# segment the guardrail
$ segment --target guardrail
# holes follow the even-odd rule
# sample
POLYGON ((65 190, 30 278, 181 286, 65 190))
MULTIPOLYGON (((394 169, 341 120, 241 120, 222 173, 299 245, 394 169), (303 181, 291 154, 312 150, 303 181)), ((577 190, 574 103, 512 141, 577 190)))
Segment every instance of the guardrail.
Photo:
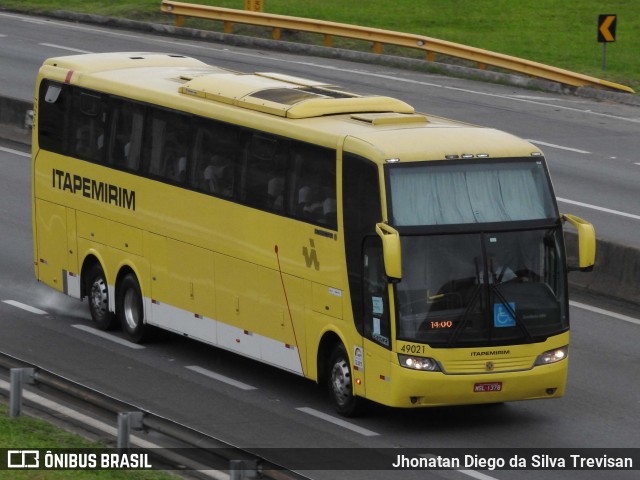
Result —
POLYGON ((152 458, 160 460, 162 466, 184 472, 188 470, 197 478, 238 480, 260 478, 269 480, 310 480, 305 476, 289 471, 258 456, 203 433, 102 393, 4 353, 0 353, 0 367, 10 372, 9 393, 9 416, 14 417, 21 415, 25 401, 25 386, 29 385, 43 397, 59 398, 70 408, 81 406, 91 408, 91 418, 117 416, 117 427, 116 448, 151 452, 152 458), (153 444, 143 439, 131 439, 131 429, 153 433, 153 444))
POLYGON ((369 41, 373 43, 373 53, 382 53, 383 45, 393 45, 425 51, 427 61, 434 61, 437 54, 468 60, 476 63, 479 69, 484 69, 488 66, 496 67, 526 75, 545 79, 576 87, 590 86, 600 88, 606 88, 635 94, 633 89, 627 86, 527 60, 460 44, 419 35, 311 19, 193 4, 164 0, 161 4, 161 12, 175 15, 175 26, 183 26, 185 17, 191 17, 222 21, 224 33, 232 33, 234 23, 267 27, 272 29, 272 38, 279 41, 283 29, 317 33, 324 36, 324 45, 331 48, 333 36, 369 41))

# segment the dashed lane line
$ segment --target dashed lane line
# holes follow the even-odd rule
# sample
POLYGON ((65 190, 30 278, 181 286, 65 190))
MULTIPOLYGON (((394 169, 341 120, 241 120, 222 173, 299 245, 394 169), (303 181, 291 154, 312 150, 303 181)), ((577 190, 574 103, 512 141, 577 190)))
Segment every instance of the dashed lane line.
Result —
POLYGON ((191 366, 186 366, 185 368, 200 374, 224 383, 246 391, 253 390, 257 390, 257 387, 252 386, 248 384, 241 382, 229 377, 219 374, 215 372, 198 366, 193 365, 191 366))
POLYGON ((300 407, 295 409, 297 410, 333 424, 352 431, 361 435, 370 437, 380 435, 379 433, 375 432, 346 421, 324 413, 309 407, 300 407))
POLYGON ((145 349, 146 347, 142 345, 136 344, 97 329, 85 325, 79 324, 73 324, 72 327, 118 344, 132 349, 145 349))

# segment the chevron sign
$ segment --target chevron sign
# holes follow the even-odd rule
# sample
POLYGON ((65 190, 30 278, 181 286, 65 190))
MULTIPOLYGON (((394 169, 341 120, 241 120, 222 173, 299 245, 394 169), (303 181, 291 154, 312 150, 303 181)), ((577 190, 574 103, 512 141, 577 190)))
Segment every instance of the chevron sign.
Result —
POLYGON ((617 15, 608 14, 604 14, 598 16, 598 42, 602 43, 615 42, 616 36, 617 15))

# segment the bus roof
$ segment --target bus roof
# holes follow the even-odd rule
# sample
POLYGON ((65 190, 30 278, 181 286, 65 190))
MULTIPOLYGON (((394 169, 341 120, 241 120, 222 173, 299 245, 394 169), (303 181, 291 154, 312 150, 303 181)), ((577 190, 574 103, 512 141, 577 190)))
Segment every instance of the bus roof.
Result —
POLYGON ((485 154, 494 157, 510 157, 528 155, 539 150, 528 142, 503 132, 479 127, 443 118, 416 113, 413 107, 400 100, 386 96, 360 95, 326 83, 276 73, 262 72, 247 74, 209 65, 196 59, 179 55, 156 53, 122 52, 76 55, 53 58, 46 60, 41 70, 42 76, 106 92, 194 113, 209 114, 223 121, 227 118, 240 119, 238 107, 246 112, 247 124, 265 124, 276 133, 286 131, 288 135, 297 136, 291 130, 291 120, 306 139, 312 131, 327 143, 336 144, 336 139, 347 136, 359 140, 350 142, 358 152, 374 160, 392 157, 407 161, 444 159, 448 156, 485 154), (274 121, 264 122, 264 114, 272 117, 274 121), (212 115, 212 106, 218 106, 216 114, 212 115), (236 107, 233 115, 228 108, 236 107))

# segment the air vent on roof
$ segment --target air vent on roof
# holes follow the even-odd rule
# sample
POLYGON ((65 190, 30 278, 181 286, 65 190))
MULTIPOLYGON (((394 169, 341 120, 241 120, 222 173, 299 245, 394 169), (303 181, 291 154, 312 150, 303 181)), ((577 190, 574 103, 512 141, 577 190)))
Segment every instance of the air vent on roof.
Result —
POLYGON ((404 124, 419 123, 427 123, 428 121, 427 116, 420 114, 408 113, 397 113, 394 112, 390 113, 378 113, 356 114, 351 116, 352 119, 376 125, 404 124))

